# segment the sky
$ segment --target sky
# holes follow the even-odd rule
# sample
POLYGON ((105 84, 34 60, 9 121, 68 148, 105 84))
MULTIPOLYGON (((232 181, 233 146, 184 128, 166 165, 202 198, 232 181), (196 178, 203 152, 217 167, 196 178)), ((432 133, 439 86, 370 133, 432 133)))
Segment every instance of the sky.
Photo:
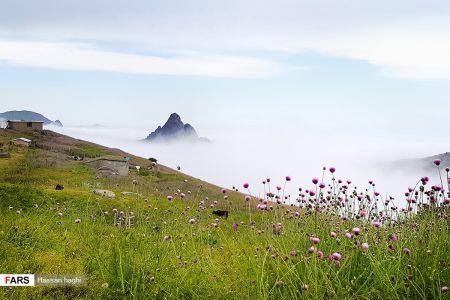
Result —
POLYGON ((168 164, 184 163, 191 174, 222 185, 269 176, 261 172, 282 175, 288 172, 296 173, 304 180, 310 176, 305 174, 330 163, 346 166, 358 176, 362 174, 360 161, 373 164, 379 161, 428 156, 448 151, 450 146, 446 141, 450 106, 450 2, 430 0, 365 1, 353 0, 203 1, 170 0, 166 1, 128 1, 94 0, 85 2, 52 0, 0 0, 0 111, 27 109, 39 112, 51 119, 60 119, 65 125, 66 133, 115 146, 120 145, 143 155, 158 154, 168 164), (145 136, 164 122, 173 111, 195 127, 199 134, 214 141, 214 146, 185 150, 189 146, 142 149, 132 142, 145 136), (199 157, 193 153, 199 153, 217 168, 212 172, 196 163, 199 157), (239 172, 229 166, 230 159, 243 166, 239 172), (311 161, 312 155, 317 158, 307 168, 301 158, 311 161), (104 125, 102 130, 89 128, 93 124, 104 125))

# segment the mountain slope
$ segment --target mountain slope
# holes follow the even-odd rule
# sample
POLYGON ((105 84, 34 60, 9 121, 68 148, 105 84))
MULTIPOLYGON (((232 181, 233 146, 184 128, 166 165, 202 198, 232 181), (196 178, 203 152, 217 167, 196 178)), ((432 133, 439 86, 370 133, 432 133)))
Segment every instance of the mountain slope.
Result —
POLYGON ((40 121, 44 122, 44 125, 51 125, 58 126, 62 127, 63 126, 60 120, 53 121, 49 119, 41 114, 31 111, 23 110, 21 111, 9 111, 2 113, 0 113, 0 119, 7 120, 21 120, 36 121, 40 121))
POLYGON ((427 157, 422 158, 410 159, 404 159, 385 163, 380 165, 383 169, 388 170, 411 171, 418 172, 422 172, 426 174, 436 169, 436 167, 432 162, 437 159, 441 160, 441 167, 443 168, 450 167, 450 152, 439 154, 427 157))
POLYGON ((450 278, 448 242, 448 209, 440 211, 439 215, 427 214, 419 215, 410 222, 386 223, 378 227, 360 221, 335 218, 329 215, 273 204, 273 209, 258 210, 255 197, 248 202, 241 193, 223 191, 218 187, 157 164, 147 159, 45 130, 39 133, 29 134, 0 129, 0 144, 12 156, 0 159, 0 255, 0 266, 4 273, 83 276, 86 280, 86 286, 47 286, 0 289, 0 299, 280 299, 426 299, 445 298, 442 288, 448 284, 450 278), (132 167, 128 177, 97 177, 96 170, 68 157, 75 153, 86 157, 127 156, 132 167), (37 147, 24 148, 7 145, 10 139, 21 136, 33 139, 37 147), (111 199, 92 192, 98 189, 114 192, 116 197, 111 199), (416 270, 425 270, 434 265, 433 276, 417 276, 416 270), (222 218, 213 213, 217 209, 229 211, 229 218, 222 218), (356 227, 360 233, 347 240, 343 233, 353 232, 356 227), (64 190, 55 190, 57 184, 64 185, 64 190), (395 233, 399 241, 389 238, 395 233))
MULTIPOLYGON (((157 165, 156 170, 146 171, 153 165, 151 160, 136 156, 118 149, 110 148, 93 143, 74 138, 48 130, 44 130, 38 136, 37 133, 31 134, 9 130, 0 130, 0 142, 7 144, 10 139, 21 137, 31 138, 36 144, 37 148, 31 150, 36 157, 34 159, 38 161, 45 158, 56 154, 57 159, 47 168, 52 169, 56 168, 68 170, 80 163, 66 159, 69 155, 85 156, 87 158, 106 156, 129 157, 132 168, 128 179, 119 179, 129 181, 133 179, 139 179, 144 182, 162 191, 172 184, 171 179, 160 186, 161 180, 151 181, 157 177, 177 178, 175 186, 173 188, 177 189, 182 185, 184 190, 190 189, 197 190, 201 187, 203 195, 218 199, 223 198, 220 187, 184 174, 180 171, 169 168, 159 163, 157 165), (142 172, 137 173, 134 166, 141 166, 142 172)), ((236 207, 240 207, 244 196, 242 194, 230 191, 227 206, 231 205, 236 207)), ((62 177, 58 183, 64 183, 70 186, 69 180, 62 177)), ((150 193, 154 193, 153 189, 150 193)))

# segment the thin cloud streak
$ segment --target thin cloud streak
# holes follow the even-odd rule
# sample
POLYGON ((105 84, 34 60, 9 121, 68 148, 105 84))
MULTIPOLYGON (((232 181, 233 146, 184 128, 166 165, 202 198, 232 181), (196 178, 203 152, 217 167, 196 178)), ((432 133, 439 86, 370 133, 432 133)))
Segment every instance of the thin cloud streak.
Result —
MULTIPOLYGON (((193 51, 199 53, 246 53, 250 58, 218 57, 204 56, 200 58, 180 57, 181 62, 152 57, 146 59, 143 65, 123 67, 108 63, 100 69, 156 74, 185 75, 183 74, 228 77, 256 77, 276 74, 280 66, 273 62, 256 58, 262 51, 266 54, 301 54, 306 51, 323 55, 366 62, 379 70, 384 75, 397 78, 419 80, 450 80, 450 60, 447 54, 450 50, 450 7, 448 2, 437 0, 425 1, 348 1, 344 4, 338 1, 327 0, 313 1, 269 1, 263 5, 256 1, 230 1, 222 2, 200 1, 189 2, 176 0, 162 3, 147 1, 137 1, 123 5, 120 1, 106 5, 104 0, 94 0, 90 2, 90 10, 86 11, 71 1, 40 1, 34 4, 21 0, 0 4, 0 35, 4 38, 20 38, 24 41, 90 41, 97 46, 116 45, 128 51, 132 49, 162 53, 173 53, 179 51, 193 51)), ((135 61, 125 55, 127 66, 135 61)), ((64 63, 56 67, 65 67, 64 63)))
POLYGON ((273 75, 279 72, 277 64, 271 61, 248 57, 211 55, 182 57, 163 57, 131 54, 99 50, 89 45, 81 44, 4 41, 0 41, 0 60, 12 65, 55 69, 114 72, 135 74, 162 75, 197 76, 239 78, 259 78, 273 75))

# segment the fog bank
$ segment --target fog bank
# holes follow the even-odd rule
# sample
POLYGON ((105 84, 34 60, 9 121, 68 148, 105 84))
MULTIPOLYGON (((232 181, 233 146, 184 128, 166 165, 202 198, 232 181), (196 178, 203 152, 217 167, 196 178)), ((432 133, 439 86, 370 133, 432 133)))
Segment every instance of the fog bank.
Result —
MULTIPOLYGON (((147 129, 135 127, 131 128, 110 126, 80 127, 47 127, 57 132, 110 147, 118 148, 138 156, 157 158, 159 163, 174 168, 179 165, 184 173, 226 188, 237 187, 242 190, 242 182, 249 182, 252 194, 259 195, 263 192, 262 179, 271 178, 272 189, 277 185, 283 185, 285 176, 292 176, 292 181, 287 184, 286 194, 291 194, 291 202, 295 201, 299 187, 312 188, 311 178, 315 177, 322 178, 322 167, 337 167, 336 178, 344 180, 350 180, 359 188, 366 188, 370 179, 376 183, 376 190, 384 196, 390 195, 396 198, 397 204, 402 204, 404 191, 410 186, 414 186, 421 176, 430 176, 433 184, 438 183, 436 174, 425 174, 420 171, 389 169, 381 168, 383 163, 401 159, 421 158, 444 152, 450 148, 450 142, 446 142, 437 137, 420 138, 404 136, 396 137, 357 135, 334 135, 325 133, 313 134, 304 133, 300 134, 291 132, 285 133, 275 127, 259 132, 247 134, 235 130, 219 132, 216 137, 208 136, 214 141, 210 143, 180 143, 159 144, 139 142, 149 134, 147 129)), ((329 182, 330 176, 326 171, 325 183, 329 182)))

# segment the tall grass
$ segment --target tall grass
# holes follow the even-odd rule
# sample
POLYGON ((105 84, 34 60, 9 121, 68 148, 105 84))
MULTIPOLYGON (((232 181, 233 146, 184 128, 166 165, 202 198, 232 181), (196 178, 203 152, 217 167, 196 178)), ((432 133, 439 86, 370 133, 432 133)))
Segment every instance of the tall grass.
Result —
POLYGON ((0 185, 0 273, 69 274, 87 276, 87 286, 67 288, 47 287, 0 289, 2 297, 12 299, 225 299, 449 299, 444 289, 450 282, 450 266, 449 211, 444 192, 417 187, 411 197, 424 200, 422 206, 414 208, 415 215, 398 208, 398 214, 392 215, 392 205, 382 209, 373 207, 374 200, 385 200, 376 195, 373 186, 361 195, 335 180, 326 188, 303 188, 299 200, 301 208, 284 205, 268 189, 265 198, 246 201, 243 195, 228 190, 225 201, 222 191, 184 176, 160 172, 142 176, 133 173, 129 178, 96 179, 95 174, 73 162, 60 162, 56 165, 35 164, 38 157, 45 154, 30 149, 20 166, 12 163, 2 169, 0 185), (116 192, 116 199, 97 197, 91 192, 93 188, 107 188, 116 192), (213 210, 226 207, 231 210, 228 220, 212 215, 213 210), (135 189, 142 197, 124 197, 119 192, 133 190, 132 180, 138 180, 135 189), (118 218, 134 215, 134 222, 128 226, 117 226, 118 218), (357 226, 362 232, 348 239, 343 235, 357 226), (63 182, 66 188, 62 191, 55 191, 52 184, 63 182), (272 224, 282 223, 280 234, 274 234, 272 224), (338 261, 327 257, 336 252, 343 257, 338 261), (311 236, 319 238, 319 244, 311 244, 311 236), (393 233, 398 236, 397 242, 388 239, 393 233), (263 210, 257 208, 264 200, 267 204, 263 210), (369 249, 363 251, 361 243, 368 243, 369 249), (368 210, 368 215, 360 216, 361 209, 368 210), (373 221, 380 221, 380 227, 373 226, 373 221), (167 201, 167 195, 173 195, 173 201, 167 201), (332 237, 330 232, 336 232, 337 237, 332 237), (349 207, 354 202, 359 205, 349 207))

